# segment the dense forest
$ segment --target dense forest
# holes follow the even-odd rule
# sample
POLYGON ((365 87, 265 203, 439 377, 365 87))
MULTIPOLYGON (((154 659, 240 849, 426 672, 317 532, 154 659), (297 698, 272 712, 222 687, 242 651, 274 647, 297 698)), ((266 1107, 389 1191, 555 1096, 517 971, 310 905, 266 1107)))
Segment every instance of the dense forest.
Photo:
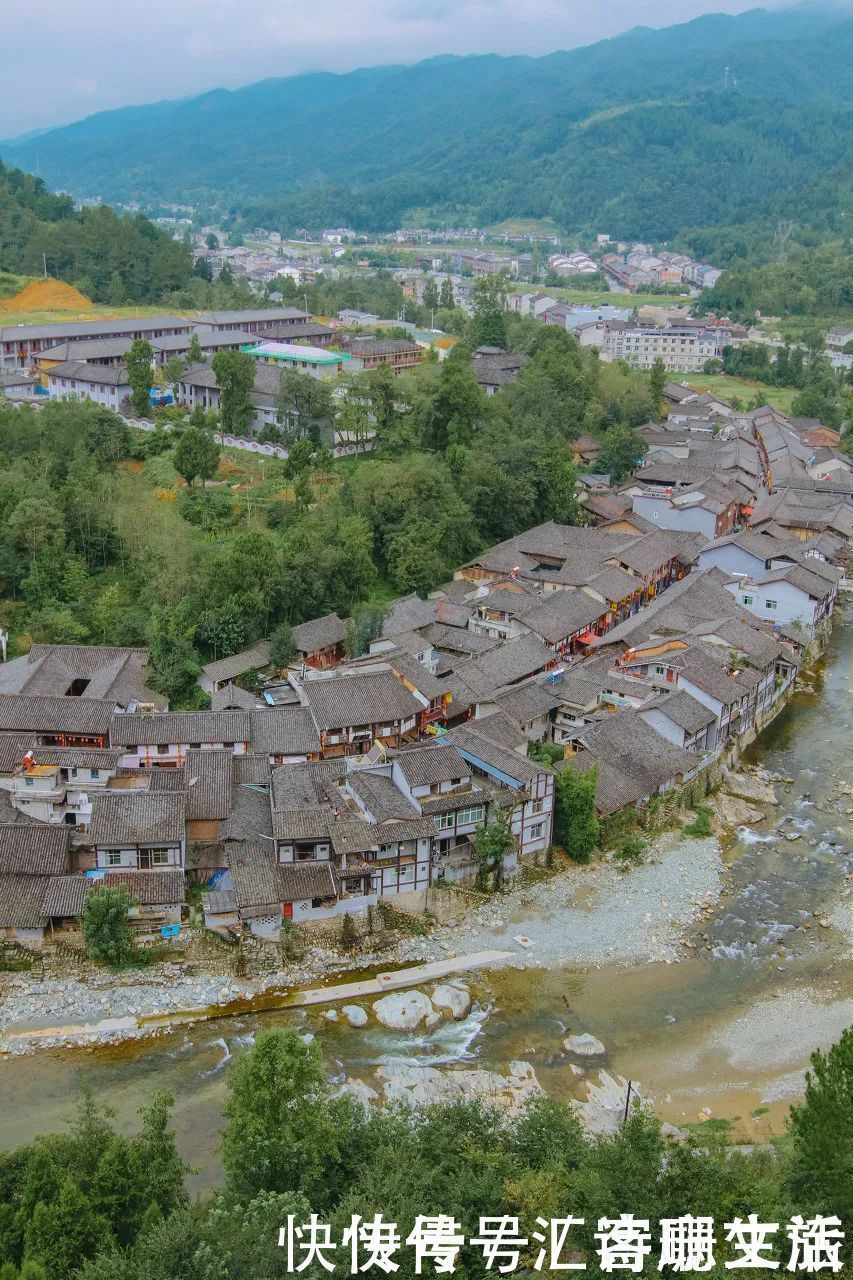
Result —
POLYGON ((53 184, 115 200, 175 200, 218 209, 236 223, 292 229, 345 223, 363 229, 390 230, 408 218, 484 225, 508 217, 551 217, 563 230, 660 240, 687 233, 707 257, 735 260, 745 244, 768 251, 776 217, 792 217, 802 237, 842 235, 850 208, 850 162, 837 140, 849 134, 853 104, 849 72, 853 21, 840 10, 809 9, 707 16, 656 32, 642 27, 589 47, 537 58, 484 56, 434 59, 409 67, 385 66, 339 75, 321 73, 267 81, 232 92, 218 90, 193 99, 104 113, 4 148, 4 158, 31 168, 37 151, 41 170, 53 184))
MULTIPOLYGON (((314 419, 329 410, 316 405, 318 383, 300 374, 284 379, 281 420, 287 423, 293 403, 304 406, 296 428, 289 426, 287 462, 218 450, 218 419, 199 412, 188 422, 172 410, 172 430, 132 431, 117 415, 91 403, 56 401, 41 408, 0 406, 0 615, 21 650, 32 640, 151 644, 155 680, 174 706, 192 704, 201 695, 194 682, 202 661, 232 653, 286 623, 297 623, 333 610, 358 619, 394 594, 434 588, 481 548, 545 520, 576 521, 572 439, 591 430, 603 438, 601 467, 625 475, 643 449, 631 430, 657 412, 649 379, 581 349, 563 330, 508 316, 508 343, 530 357, 517 382, 488 399, 474 380, 470 355, 462 344, 441 364, 430 360, 397 380, 386 367, 354 379, 339 410, 341 423, 357 440, 376 430, 375 451, 335 463, 314 419)), ((505 318, 488 312, 470 323, 472 344, 489 335, 480 326, 505 318)))
POLYGON ((170 1095, 154 1094, 135 1137, 119 1134, 109 1115, 84 1091, 70 1129, 0 1155, 0 1274, 4 1280, 268 1280, 297 1272, 309 1278, 353 1274, 345 1233, 353 1221, 394 1223, 403 1242, 378 1262, 362 1236, 354 1256, 363 1270, 394 1274, 401 1280, 448 1270, 467 1280, 499 1272, 556 1275, 573 1265, 596 1277, 611 1272, 600 1254, 600 1232, 623 1213, 647 1221, 647 1256, 629 1249, 615 1269, 654 1276, 673 1270, 673 1260, 660 1252, 661 1221, 690 1214, 715 1220, 711 1251, 697 1245, 690 1269, 721 1278, 734 1266, 750 1277, 769 1267, 800 1273, 849 1266, 853 1207, 853 1029, 826 1053, 814 1054, 803 1105, 792 1107, 786 1136, 766 1146, 732 1147, 717 1122, 701 1124, 681 1143, 663 1135, 659 1122, 637 1104, 613 1136, 585 1134, 571 1106, 544 1096, 510 1118, 478 1102, 436 1105, 413 1112, 404 1107, 367 1109, 352 1096, 333 1093, 318 1046, 290 1030, 268 1030, 228 1069, 221 1153, 225 1184, 219 1192, 191 1202, 170 1119, 170 1095), (435 1252, 421 1263, 407 1237, 418 1215, 449 1214, 463 1239, 444 1267, 435 1252), (750 1216, 776 1227, 761 1238, 760 1263, 744 1268, 744 1249, 726 1225, 750 1216), (287 1223, 307 1224, 312 1211, 337 1247, 311 1257, 308 1233, 293 1238, 293 1268, 288 1271, 287 1223), (803 1225, 819 1215, 832 1218, 815 1254, 806 1255, 787 1235, 786 1226, 798 1214, 803 1225), (489 1261, 480 1220, 497 1216, 516 1220, 489 1261), (553 1250, 547 1220, 575 1218, 566 1247, 553 1250))
POLYGON ((784 262, 758 266, 738 265, 724 273, 713 289, 704 291, 697 303, 698 310, 750 321, 758 313, 782 318, 832 315, 853 309, 853 246, 848 242, 835 242, 809 249, 794 245, 784 262))
POLYGON ((166 295, 189 284, 193 264, 188 247, 176 242, 141 215, 119 217, 110 207, 98 205, 75 210, 71 197, 49 193, 43 181, 17 169, 9 169, 0 162, 0 269, 22 275, 41 275, 46 264, 49 275, 73 283, 92 300, 115 304, 156 302, 166 295))

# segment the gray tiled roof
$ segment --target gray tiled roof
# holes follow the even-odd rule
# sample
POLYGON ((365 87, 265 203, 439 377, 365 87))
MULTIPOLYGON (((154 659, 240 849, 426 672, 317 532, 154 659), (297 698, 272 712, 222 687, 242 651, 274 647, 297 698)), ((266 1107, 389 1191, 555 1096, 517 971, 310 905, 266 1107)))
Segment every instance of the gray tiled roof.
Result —
MULTIPOLYGON (((528 634, 499 646, 459 667, 459 673, 465 681, 480 697, 491 698, 495 692, 527 677, 543 671, 556 661, 555 655, 536 635, 528 634)), ((530 625, 530 614, 524 624, 530 625)), ((595 604, 586 597, 588 605, 595 604)))
POLYGON ((25 754, 34 747, 36 735, 31 732, 22 734, 0 734, 0 774, 10 774, 20 765, 25 754))
POLYGON ((336 857, 379 850, 381 828, 360 818, 342 816, 330 824, 329 834, 336 857))
POLYGON ((242 914, 273 913, 285 903, 318 897, 337 897, 336 886, 329 863, 278 864, 274 850, 255 844, 245 844, 234 847, 229 854, 229 862, 237 905, 242 914))
POLYGON ((320 618, 308 621, 293 627, 293 636, 298 652, 309 655, 334 646, 343 644, 347 637, 347 623, 333 612, 320 618))
POLYGON ((114 717, 110 730, 111 743, 118 745, 190 744, 196 742, 203 744, 248 742, 250 737, 249 715, 244 712, 207 712, 201 711, 158 714, 121 714, 114 717))
POLYGON ((412 718, 423 709, 423 704, 414 697, 391 672, 382 672, 373 674, 341 675, 326 678, 306 679, 302 685, 305 698, 320 732, 355 726, 391 723, 412 718))
POLYGON ((0 730, 50 735, 65 734, 89 737, 107 736, 114 713, 114 702, 78 697, 64 697, 0 694, 0 730))
POLYGON ((545 684, 538 680, 514 687, 495 699, 496 706, 520 725, 524 725, 548 713, 560 706, 562 701, 558 686, 550 684, 545 684))
POLYGON ((46 372, 49 379, 63 378, 86 382, 122 387, 129 387, 128 370, 122 365, 89 364, 81 361, 69 360, 53 366, 46 372))
POLYGON ((106 748, 71 747, 65 748, 53 746, 49 747, 33 747, 33 754, 37 764, 56 764, 63 768, 99 769, 109 772, 117 769, 121 754, 120 751, 106 748))
POLYGON ((242 688, 235 683, 228 683, 211 693, 211 709, 215 712, 238 710, 252 710, 263 705, 258 696, 242 688))
POLYGON ((250 713, 251 735, 251 746, 253 751, 270 755, 307 755, 319 753, 321 748, 320 736, 309 709, 300 705, 294 705, 267 709, 254 710, 250 713))
POLYGON ((468 754, 484 765, 489 765, 523 786, 541 774, 549 772, 547 767, 501 745, 489 738, 488 718, 468 722, 452 730, 448 736, 463 754, 468 754))
POLYGON ((548 643, 556 644, 568 638, 577 632, 587 628, 608 611, 606 605, 580 590, 572 589, 548 593, 536 607, 524 615, 524 625, 548 643))
POLYGON ((316 863, 318 864, 282 864, 279 868, 279 875, 283 903, 317 898, 337 897, 337 887, 330 864, 316 863))
POLYGON ((272 822, 268 789, 269 776, 267 772, 266 785, 254 784, 249 782, 235 783, 232 788, 232 803, 231 812, 227 818, 220 820, 219 829, 220 842, 247 841, 258 841, 263 837, 272 838, 272 822))
POLYGON ((427 745, 420 745, 400 751, 393 757, 410 787, 415 787, 453 781, 470 775, 470 765, 462 759, 458 751, 451 743, 442 741, 427 745))
POLYGON ((161 844, 175 845, 185 839, 186 797, 184 792, 156 791, 152 792, 107 792, 93 796, 89 838, 92 845, 110 847, 161 844))
POLYGON ((85 897, 93 881, 82 874, 53 876, 47 879, 42 902, 42 910, 46 918, 70 918, 79 916, 82 911, 85 897))
POLYGON ((186 754, 183 771, 187 791, 186 806, 186 816, 188 820, 205 819, 210 820, 227 818, 231 811, 232 767, 232 754, 223 750, 189 750, 186 754))
POLYGON ((183 872, 179 870, 157 870, 153 871, 108 871, 102 880, 95 880, 92 887, 95 892, 101 884, 110 887, 124 887, 139 906, 158 906, 183 904, 185 900, 185 880, 183 872))
POLYGON ((372 820, 379 823, 389 820, 415 818, 418 814, 417 809, 396 786, 391 778, 384 774, 358 769, 350 772, 346 777, 347 787, 371 816, 372 820))
POLYGON ((643 710, 657 709, 688 734, 696 733, 715 721, 715 713, 684 690, 677 690, 672 693, 661 696, 644 705, 643 710))
POLYGON ((270 642, 262 640, 254 645, 231 656, 208 663, 202 669, 205 675, 214 681, 219 682, 232 680, 252 670, 263 668, 270 663, 270 642))
POLYGON ((50 882, 42 877, 19 874, 4 874, 0 869, 0 928, 39 928, 44 926, 46 919, 42 905, 45 892, 45 885, 50 882))
POLYGON ((567 759, 565 765, 583 773, 597 762, 598 774, 596 802, 599 812, 606 814, 651 796, 665 783, 695 768, 699 764, 700 756, 672 745, 633 711, 622 711, 583 729, 581 740, 586 749, 567 759))
POLYGON ((0 666, 0 692, 47 696, 64 696, 75 682, 87 682, 80 695, 84 699, 112 700, 119 706, 126 706, 134 699, 162 706, 163 700, 147 683, 148 649, 136 647, 34 644, 25 656, 13 660, 0 666))
POLYGON ((46 876, 61 874, 67 870, 69 841, 69 830, 66 826, 43 823, 33 824, 13 824, 5 823, 0 826, 0 873, 46 876))

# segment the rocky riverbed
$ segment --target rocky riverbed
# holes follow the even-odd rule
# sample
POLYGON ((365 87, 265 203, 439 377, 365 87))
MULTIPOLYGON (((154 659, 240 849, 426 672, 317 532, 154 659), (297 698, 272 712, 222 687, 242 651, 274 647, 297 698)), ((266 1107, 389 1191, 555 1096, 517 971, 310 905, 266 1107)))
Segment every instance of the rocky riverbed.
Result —
MULTIPOLYGON (((710 910, 719 895, 723 868, 717 839, 693 840, 671 833, 661 839, 639 867, 605 863, 561 871, 538 884, 502 895, 459 921, 416 938, 403 937, 391 951, 358 955, 359 968, 446 959, 498 944, 517 955, 515 967, 584 966, 636 960, 678 961, 681 951, 678 938, 684 928, 710 910)), ((173 1018, 189 1012, 215 1017, 217 1012, 275 991, 300 988, 352 969, 352 960, 327 947, 311 948, 297 965, 251 982, 224 976, 188 977, 177 963, 78 980, 72 978, 37 981, 25 973, 7 979, 5 997, 0 1004, 0 1052, 19 1053, 71 1044, 105 1044, 155 1034, 173 1018)))

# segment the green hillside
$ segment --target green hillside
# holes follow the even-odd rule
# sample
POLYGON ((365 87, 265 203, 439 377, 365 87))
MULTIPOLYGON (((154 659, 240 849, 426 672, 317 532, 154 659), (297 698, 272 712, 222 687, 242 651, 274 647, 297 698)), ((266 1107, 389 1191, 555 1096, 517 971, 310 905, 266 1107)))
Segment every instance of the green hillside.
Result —
POLYGON ((192 260, 187 247, 173 241, 143 216, 120 217, 106 205, 76 210, 70 197, 50 194, 41 180, 19 170, 7 168, 0 161, 0 293, 14 293, 15 276, 41 275, 46 264, 50 276, 74 283, 91 299, 117 305, 153 301, 184 286, 191 276, 192 260))
MULTIPOLYGON (((604 230, 615 236, 671 238, 689 230, 710 252, 719 246, 707 228, 761 224, 779 216, 793 216, 817 235, 838 234, 850 199, 849 174, 839 167, 853 112, 853 20, 841 11, 799 10, 708 16, 657 32, 642 28, 589 47, 540 57, 442 57, 406 67, 384 66, 341 75, 322 73, 270 80, 233 92, 220 90, 191 99, 107 112, 1 149, 6 160, 32 168, 37 150, 40 170, 51 184, 112 200, 175 200, 218 209, 246 222, 288 229, 342 222, 379 231, 399 226, 410 210, 427 210, 437 223, 450 218, 487 225, 509 218, 550 218, 565 231, 604 230)), ((738 245, 718 243, 732 257, 738 245)))

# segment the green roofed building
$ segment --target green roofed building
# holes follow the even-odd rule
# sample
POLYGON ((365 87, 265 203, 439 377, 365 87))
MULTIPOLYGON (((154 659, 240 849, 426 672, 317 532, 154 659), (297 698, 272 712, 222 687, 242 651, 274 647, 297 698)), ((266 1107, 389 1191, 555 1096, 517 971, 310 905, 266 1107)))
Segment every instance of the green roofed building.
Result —
POLYGON ((350 358, 349 354, 333 349, 270 340, 243 347, 243 351, 261 362, 276 365, 288 365, 310 376, 320 379, 332 379, 345 369, 350 358))

